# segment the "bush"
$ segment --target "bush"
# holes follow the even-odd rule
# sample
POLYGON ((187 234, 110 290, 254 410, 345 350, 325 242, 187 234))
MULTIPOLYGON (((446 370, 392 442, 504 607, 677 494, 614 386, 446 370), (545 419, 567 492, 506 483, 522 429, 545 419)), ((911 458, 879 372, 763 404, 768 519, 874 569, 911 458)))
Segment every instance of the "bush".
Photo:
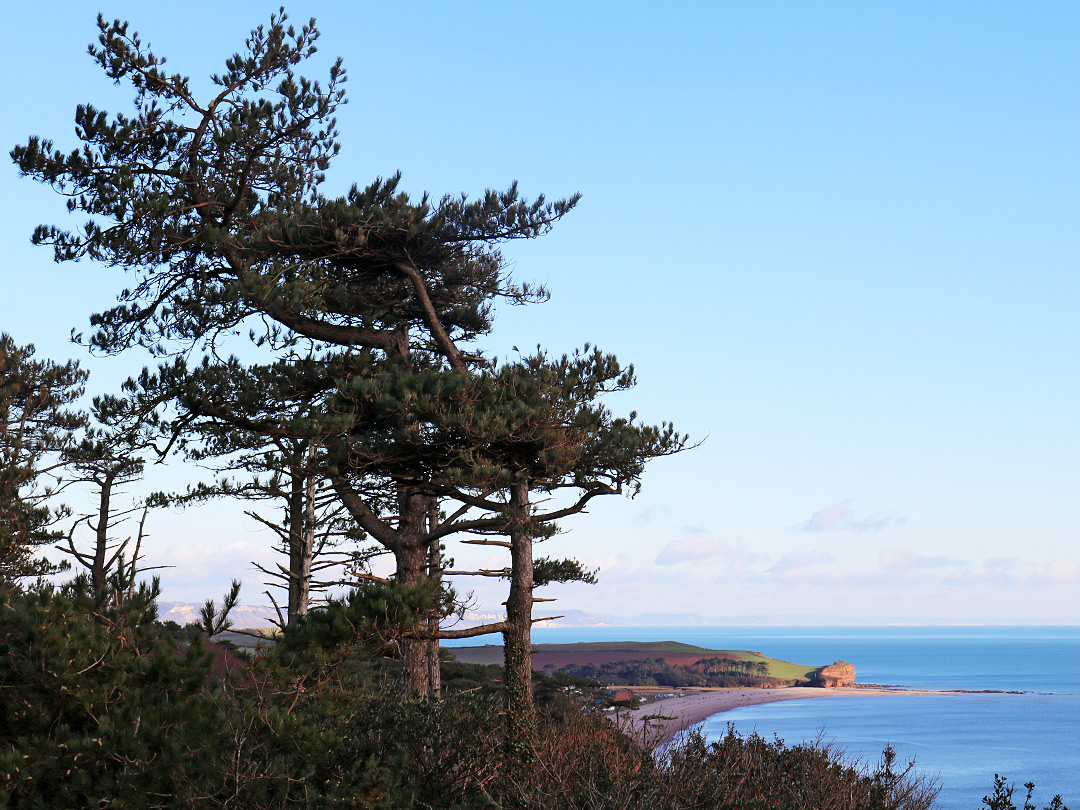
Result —
MULTIPOLYGON (((888 748, 876 769, 852 765, 822 741, 791 746, 729 731, 713 743, 694 731, 655 752, 636 744, 602 714, 573 701, 573 695, 588 699, 589 683, 540 677, 539 726, 530 757, 508 761, 494 669, 452 665, 446 669, 458 691, 440 701, 403 698, 394 675, 365 644, 319 643, 320 637, 341 635, 328 617, 311 622, 232 676, 215 677, 205 637, 179 639, 175 630, 154 624, 155 586, 111 592, 95 599, 77 583, 59 591, 43 590, 0 598, 0 659, 7 665, 0 679, 0 808, 132 807, 137 808, 381 808, 534 808, 542 810, 721 808, 756 810, 929 810, 937 785, 898 763, 888 748)), ((993 796, 983 800, 987 810, 1015 810, 1012 787, 999 777, 993 796)), ((1065 810, 1059 797, 1046 810, 1065 810)), ((1023 810, 1031 810, 1031 785, 1023 810)))
MULTIPOLYGON (((995 774, 994 792, 992 796, 984 796, 981 803, 989 810, 1017 810, 1012 798, 1015 791, 1015 785, 1008 783, 1007 778, 1000 775, 995 774)), ((1036 806, 1031 802, 1035 786, 1032 781, 1024 784, 1026 794, 1022 810, 1036 810, 1036 806)), ((1050 803, 1045 810, 1068 810, 1059 794, 1054 796, 1050 803)))
POLYGON ((183 651, 161 637, 152 624, 155 588, 141 587, 124 602, 116 591, 94 599, 78 583, 61 592, 41 590, 0 600, 0 659, 6 663, 0 694, 0 807, 89 807, 104 804, 153 807, 188 800, 216 789, 207 785, 207 776, 228 762, 232 753, 222 736, 221 714, 212 696, 202 691, 212 663, 199 646, 183 651))
POLYGON ((173 629, 155 623, 156 584, 135 588, 120 582, 94 597, 81 579, 57 591, 45 588, 0 599, 0 659, 6 664, 0 686, 0 808, 79 808, 83 807, 198 808, 231 805, 254 809, 285 806, 309 795, 306 783, 316 772, 319 754, 331 748, 334 741, 319 727, 280 708, 280 700, 252 678, 235 690, 228 672, 217 678, 213 670, 216 648, 197 635, 178 642, 173 629))
POLYGON ((767 741, 758 735, 742 736, 729 729, 724 739, 708 744, 699 732, 690 732, 653 756, 644 752, 600 718, 583 714, 548 732, 538 752, 543 776, 530 806, 549 808, 602 808, 615 807, 663 810, 667 808, 741 808, 745 810, 776 810, 780 808, 827 810, 928 810, 937 794, 935 783, 918 777, 910 767, 895 773, 895 757, 888 750, 881 766, 870 771, 844 762, 838 752, 819 742, 788 747, 780 740, 767 741))

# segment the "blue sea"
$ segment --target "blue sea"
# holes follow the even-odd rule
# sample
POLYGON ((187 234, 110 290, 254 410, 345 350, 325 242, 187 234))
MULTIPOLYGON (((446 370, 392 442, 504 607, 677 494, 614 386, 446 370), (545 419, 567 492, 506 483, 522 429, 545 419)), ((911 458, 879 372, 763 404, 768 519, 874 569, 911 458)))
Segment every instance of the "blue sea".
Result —
POLYGON ((539 629, 533 632, 536 644, 610 640, 674 640, 709 648, 757 650, 770 657, 806 664, 827 664, 842 659, 855 665, 857 682, 940 690, 1000 690, 1022 694, 986 694, 836 697, 781 702, 732 710, 707 720, 702 731, 712 739, 725 733, 729 722, 740 732, 782 737, 788 744, 821 736, 863 761, 876 762, 888 743, 903 761, 915 759, 918 771, 938 775, 942 788, 937 805, 944 810, 978 810, 992 789, 996 772, 1017 785, 1016 805, 1022 805, 1025 781, 1036 782, 1034 800, 1041 809, 1058 792, 1069 807, 1080 810, 1080 627, 949 627, 642 627, 539 629))

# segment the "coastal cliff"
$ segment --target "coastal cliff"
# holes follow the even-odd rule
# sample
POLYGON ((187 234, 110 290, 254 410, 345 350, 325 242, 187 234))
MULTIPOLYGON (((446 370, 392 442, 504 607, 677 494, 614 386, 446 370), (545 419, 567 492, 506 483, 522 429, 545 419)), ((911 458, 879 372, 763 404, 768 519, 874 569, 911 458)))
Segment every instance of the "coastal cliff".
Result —
POLYGON ((811 674, 808 680, 808 685, 816 687, 828 688, 849 687, 854 686, 855 670, 852 664, 842 661, 838 661, 830 665, 821 668, 811 674))

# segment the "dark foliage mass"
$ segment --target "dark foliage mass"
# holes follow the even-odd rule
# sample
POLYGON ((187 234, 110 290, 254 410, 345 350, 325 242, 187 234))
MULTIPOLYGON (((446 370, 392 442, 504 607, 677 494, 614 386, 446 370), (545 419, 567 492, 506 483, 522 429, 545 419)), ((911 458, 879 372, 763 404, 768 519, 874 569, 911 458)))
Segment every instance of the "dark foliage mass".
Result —
MULTIPOLYGON (((407 611, 409 606, 383 590, 335 604, 284 630, 279 642, 245 664, 221 652, 193 627, 184 630, 155 622, 156 584, 136 586, 117 575, 105 592, 95 592, 83 577, 64 587, 9 594, 0 600, 0 657, 6 663, 0 683, 0 808, 331 808, 627 808, 866 809, 925 810, 932 806, 937 786, 900 763, 888 748, 876 767, 857 767, 821 741, 791 746, 731 731, 714 743, 693 732, 660 749, 634 741, 592 705, 591 683, 559 672, 554 679, 537 674, 538 730, 528 768, 507 754, 497 689, 500 667, 444 662, 445 696, 441 701, 404 695, 398 669, 384 658, 376 610, 407 611)), ((1002 778, 984 802, 990 810, 1014 810, 1011 786, 1002 778)), ((1051 810, 1065 810, 1057 798, 1051 810)))
MULTIPOLYGON (((386 593, 371 594, 332 606, 285 630, 279 642, 245 665, 215 649, 194 627, 186 631, 154 622, 156 585, 137 587, 116 577, 105 592, 94 592, 83 577, 58 590, 39 589, 7 595, 0 604, 0 655, 6 663, 0 687, 0 808, 139 807, 144 808, 415 808, 531 807, 540 808, 883 808, 922 810, 931 806, 937 788, 887 752, 876 769, 853 766, 821 742, 791 746, 731 732, 712 744, 693 732, 661 750, 631 740, 607 717, 582 705, 591 683, 560 674, 554 679, 537 674, 538 728, 528 769, 507 755, 497 690, 498 667, 445 663, 446 696, 441 700, 404 696, 396 667, 387 665, 378 641, 381 620, 363 617, 373 609, 407 609, 386 593)), ((1002 781, 989 807, 1012 810, 1010 789, 1002 781)))
POLYGON ((57 455, 70 445, 72 434, 85 424, 85 417, 68 407, 82 394, 86 373, 74 362, 60 364, 34 358, 34 346, 19 346, 7 333, 0 333, 0 590, 14 588, 20 581, 52 572, 56 568, 33 554, 36 547, 53 542, 61 536, 55 529, 56 523, 66 512, 49 499, 60 488, 57 455))

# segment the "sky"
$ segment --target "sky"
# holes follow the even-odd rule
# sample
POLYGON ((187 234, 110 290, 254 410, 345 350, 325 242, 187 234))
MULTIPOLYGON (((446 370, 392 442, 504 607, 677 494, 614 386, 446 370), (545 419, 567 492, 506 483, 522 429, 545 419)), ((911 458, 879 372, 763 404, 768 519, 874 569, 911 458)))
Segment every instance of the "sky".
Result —
MULTIPOLYGON (((1079 6, 1066 3, 544 3, 293 3, 286 8, 295 23, 316 17, 323 39, 304 73, 323 79, 334 56, 345 58, 350 102, 338 114, 342 149, 327 178, 327 194, 400 171, 409 192, 477 194, 518 181, 526 197, 583 195, 579 206, 545 238, 505 248, 515 277, 548 285, 553 295, 545 305, 501 309, 485 349, 501 357, 538 344, 559 354, 589 342, 636 366, 639 386, 609 403, 653 423, 669 420, 701 446, 651 464, 637 498, 603 498, 540 549, 547 556, 573 556, 600 570, 598 586, 553 586, 554 608, 629 616, 657 612, 783 623, 811 615, 825 621, 1080 622, 1080 339, 1080 201, 1079 6)), ((68 339, 128 283, 122 272, 88 264, 58 266, 28 239, 37 223, 70 224, 60 196, 19 175, 11 164, 1 173, 0 329, 54 359, 78 358, 91 372, 90 392, 105 393, 152 361, 138 350, 95 359, 68 339)), ((96 35, 93 7, 63 1, 9 10, 0 139, 7 150, 36 133, 73 149, 76 104, 130 112, 131 92, 106 80, 84 52, 96 35)), ((148 564, 174 566, 161 572, 165 601, 198 601, 224 593, 232 576, 244 580, 243 602, 258 605, 262 588, 250 560, 268 560, 267 539, 234 503, 151 515, 148 564)), ((104 16, 128 19, 171 68, 204 83, 279 3, 100 3, 104 16)), ((204 473, 176 462, 150 470, 147 487, 181 487, 204 473)), ((498 582, 462 582, 480 610, 497 610, 505 594, 498 582)), ((455 545, 458 564, 505 564, 485 550, 455 545)))

